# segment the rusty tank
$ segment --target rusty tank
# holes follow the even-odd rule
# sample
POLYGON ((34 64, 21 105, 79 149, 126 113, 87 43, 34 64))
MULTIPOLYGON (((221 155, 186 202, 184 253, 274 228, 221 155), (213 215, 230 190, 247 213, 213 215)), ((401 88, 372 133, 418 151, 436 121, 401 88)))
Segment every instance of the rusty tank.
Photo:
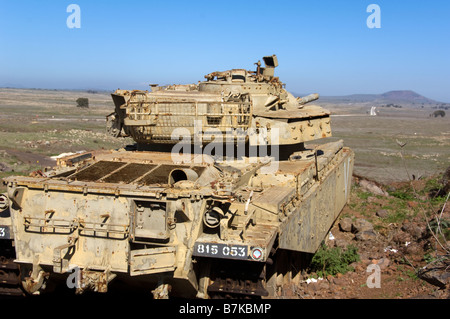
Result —
POLYGON ((295 98, 275 74, 277 56, 263 57, 264 66, 258 60, 255 70, 235 69, 207 74, 204 81, 187 85, 151 86, 151 91, 117 89, 111 96, 116 109, 107 116, 107 131, 117 138, 131 136, 136 144, 125 149, 92 151, 59 158, 55 167, 37 176, 14 176, 3 179, 7 187, 8 221, 0 219, 8 231, 8 240, 14 240, 14 263, 6 262, 13 272, 20 266, 22 289, 28 294, 44 293, 52 281, 61 281, 78 294, 88 290, 107 292, 117 281, 132 289, 143 289, 157 298, 176 296, 190 298, 244 297, 259 298, 277 298, 284 283, 299 279, 299 271, 317 250, 348 200, 351 188, 354 153, 340 141, 310 144, 316 140, 332 136, 330 112, 310 103, 318 99, 318 94, 295 98))

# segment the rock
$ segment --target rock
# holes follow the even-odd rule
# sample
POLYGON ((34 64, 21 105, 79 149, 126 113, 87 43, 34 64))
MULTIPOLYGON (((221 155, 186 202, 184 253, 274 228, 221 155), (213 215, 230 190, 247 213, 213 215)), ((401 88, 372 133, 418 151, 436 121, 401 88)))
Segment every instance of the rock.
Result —
POLYGON ((341 219, 339 223, 340 230, 344 232, 351 232, 352 230, 352 225, 353 223, 351 218, 347 217, 342 219, 341 219))
POLYGON ((381 271, 382 270, 386 269, 389 265, 390 264, 390 260, 388 258, 384 257, 380 259, 379 259, 376 264, 380 267, 381 271))
POLYGON ((392 239, 396 244, 403 245, 407 242, 411 242, 411 236, 407 233, 400 230, 397 230, 393 235, 392 239))
POLYGON ((383 209, 382 209, 378 211, 377 210, 376 215, 381 218, 386 218, 389 214, 387 210, 383 209))
POLYGON ((360 263, 364 265, 365 265, 365 267, 371 263, 371 261, 369 257, 367 256, 366 252, 363 251, 359 254, 360 258, 360 263))
POLYGON ((418 243, 414 242, 406 242, 405 245, 406 246, 402 249, 403 253, 411 256, 415 259, 421 260, 423 257, 423 250, 418 243))
POLYGON ((387 198, 388 194, 388 193, 383 190, 374 183, 364 179, 362 179, 359 181, 359 185, 363 188, 375 195, 386 196, 387 198))
POLYGON ((13 170, 9 167, 9 166, 4 163, 0 162, 0 172, 9 172, 13 170))
POLYGON ((409 222, 411 223, 406 223, 402 225, 401 230, 411 235, 413 238, 418 239, 422 237, 425 231, 426 230, 422 228, 417 225, 418 224, 413 223, 409 222))
POLYGON ((439 287, 443 289, 444 288, 449 285, 450 281, 450 272, 445 272, 447 271, 443 270, 437 269, 439 270, 432 270, 424 272, 420 274, 419 273, 419 277, 431 284, 439 287))
POLYGON ((312 283, 307 285, 306 290, 308 293, 312 294, 316 293, 319 289, 319 287, 318 283, 312 283))
POLYGON ((364 241, 375 240, 377 236, 373 230, 363 230, 365 231, 360 231, 356 233, 355 238, 360 241, 364 241))
POLYGON ((364 271, 365 271, 366 267, 363 262, 354 262, 349 265, 349 266, 353 268, 356 273, 360 273, 364 271))
POLYGON ((351 243, 348 240, 340 238, 336 238, 338 239, 335 239, 334 244, 335 247, 345 248, 351 243))
POLYGON ((325 281, 323 281, 319 283, 319 289, 324 290, 328 290, 330 287, 329 283, 325 281))
POLYGON ((366 231, 373 231, 373 227, 372 223, 368 222, 366 219, 358 218, 353 224, 353 231, 356 233, 366 231))
POLYGON ((347 282, 344 278, 340 277, 342 278, 335 278, 332 280, 333 284, 337 285, 338 286, 344 286, 348 283, 347 282))

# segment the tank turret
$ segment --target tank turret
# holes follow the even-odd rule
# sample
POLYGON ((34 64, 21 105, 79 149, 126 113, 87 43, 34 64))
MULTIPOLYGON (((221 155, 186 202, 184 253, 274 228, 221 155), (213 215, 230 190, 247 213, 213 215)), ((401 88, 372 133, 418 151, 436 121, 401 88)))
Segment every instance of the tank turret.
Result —
POLYGON ((130 90, 116 90, 112 96, 115 106, 115 112, 107 116, 109 131, 113 136, 130 136, 139 144, 152 144, 156 143, 175 144, 182 139, 186 142, 206 144, 212 142, 227 143, 232 142, 236 144, 242 141, 253 145, 257 139, 252 137, 258 136, 267 141, 267 145, 291 145, 331 136, 330 119, 330 112, 318 106, 306 104, 318 99, 318 94, 314 94, 298 99, 285 89, 285 85, 275 75, 275 68, 279 65, 276 55, 263 57, 264 68, 258 60, 255 71, 248 71, 244 69, 235 69, 205 74, 205 81, 196 84, 160 86, 152 85, 151 91, 130 90))

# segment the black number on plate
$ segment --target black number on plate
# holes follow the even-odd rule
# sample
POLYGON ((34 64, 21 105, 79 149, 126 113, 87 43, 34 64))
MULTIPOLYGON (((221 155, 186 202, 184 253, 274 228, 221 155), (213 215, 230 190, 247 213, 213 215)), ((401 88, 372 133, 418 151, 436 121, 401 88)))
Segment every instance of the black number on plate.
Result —
POLYGON ((199 256, 205 256, 219 258, 242 259, 248 259, 248 247, 239 245, 231 245, 208 243, 196 243, 194 249, 194 255, 199 256))

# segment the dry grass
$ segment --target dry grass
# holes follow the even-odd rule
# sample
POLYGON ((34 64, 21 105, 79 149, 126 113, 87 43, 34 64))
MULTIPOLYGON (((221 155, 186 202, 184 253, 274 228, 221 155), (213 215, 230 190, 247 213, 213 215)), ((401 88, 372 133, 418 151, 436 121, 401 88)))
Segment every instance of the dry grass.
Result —
POLYGON ((65 152, 87 151, 102 148, 110 149, 119 148, 131 143, 131 139, 116 139, 106 134, 106 116, 113 111, 114 105, 109 92, 92 93, 72 91, 37 90, 23 89, 0 89, 0 178, 15 174, 27 174, 48 164, 48 157, 65 152), (88 97, 90 107, 87 109, 77 107, 76 99, 80 97, 88 97))
MULTIPOLYGON (((450 165, 450 117, 438 118, 429 118, 432 109, 389 109, 381 108, 379 116, 369 116, 364 111, 364 107, 358 106, 347 107, 328 106, 336 116, 332 116, 333 139, 343 139, 345 144, 355 150, 355 173, 385 183, 409 179, 405 170, 405 165, 407 165, 409 173, 416 178, 427 176, 442 172, 450 165), (407 144, 401 149, 397 141, 407 144), (404 160, 403 162, 399 151, 402 150, 404 160), (340 115, 352 115, 350 116, 338 116, 340 115)), ((365 110, 371 108, 367 106, 365 110)))

